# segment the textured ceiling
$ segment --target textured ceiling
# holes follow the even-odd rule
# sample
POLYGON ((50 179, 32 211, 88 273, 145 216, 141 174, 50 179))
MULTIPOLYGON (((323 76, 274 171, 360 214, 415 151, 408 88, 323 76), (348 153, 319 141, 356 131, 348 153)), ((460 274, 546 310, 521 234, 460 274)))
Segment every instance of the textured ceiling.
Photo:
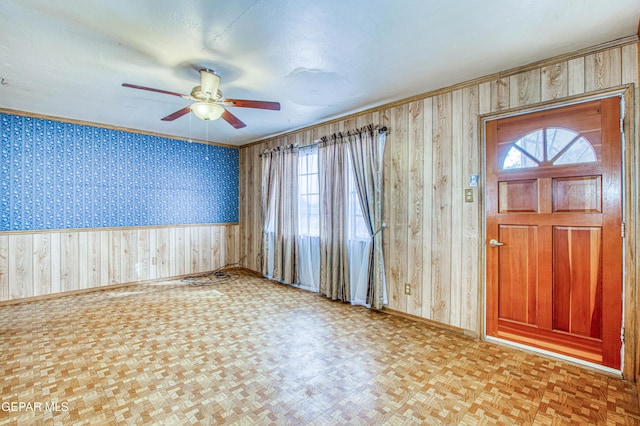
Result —
POLYGON ((0 108, 53 116, 234 145, 241 145, 291 130, 464 81, 637 33, 640 4, 639 0, 460 0, 456 1, 414 0, 320 0, 172 0, 1 0, 0 5, 0 108), (188 94, 199 82, 198 67, 212 68, 222 77, 221 90, 227 98, 280 101, 281 112, 238 108, 229 109, 248 126, 238 131, 222 120, 205 122, 190 114, 169 123, 159 119, 191 103, 178 97, 121 87, 123 82, 188 94))

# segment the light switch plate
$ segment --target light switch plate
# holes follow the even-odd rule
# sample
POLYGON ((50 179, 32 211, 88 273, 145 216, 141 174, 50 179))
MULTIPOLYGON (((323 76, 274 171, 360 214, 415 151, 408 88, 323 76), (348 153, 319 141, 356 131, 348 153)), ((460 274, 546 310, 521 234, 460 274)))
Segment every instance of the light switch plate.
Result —
POLYGON ((473 194, 473 190, 471 189, 465 189, 464 196, 465 203, 466 202, 473 202, 474 200, 473 194))

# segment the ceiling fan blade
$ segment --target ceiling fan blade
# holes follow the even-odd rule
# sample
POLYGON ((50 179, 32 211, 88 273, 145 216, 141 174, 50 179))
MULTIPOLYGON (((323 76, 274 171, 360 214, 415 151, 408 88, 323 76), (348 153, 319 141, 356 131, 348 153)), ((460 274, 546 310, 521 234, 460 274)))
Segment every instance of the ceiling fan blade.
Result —
POLYGON ((175 112, 161 119, 163 121, 172 121, 185 115, 189 113, 190 111, 190 107, 188 106, 175 112))
POLYGON ((227 106, 239 107, 272 110, 280 110, 280 103, 278 102, 261 101, 249 100, 229 99, 225 99, 224 102, 227 106))
POLYGON ((245 127, 246 127, 246 124, 244 123, 234 115, 227 110, 225 108, 225 110, 221 117, 235 128, 238 129, 245 127))
POLYGON ((167 91, 159 89, 151 88, 143 86, 135 85, 127 83, 123 83, 122 86, 125 87, 143 90, 160 93, 176 96, 180 97, 184 97, 187 95, 184 95, 174 92, 167 91))

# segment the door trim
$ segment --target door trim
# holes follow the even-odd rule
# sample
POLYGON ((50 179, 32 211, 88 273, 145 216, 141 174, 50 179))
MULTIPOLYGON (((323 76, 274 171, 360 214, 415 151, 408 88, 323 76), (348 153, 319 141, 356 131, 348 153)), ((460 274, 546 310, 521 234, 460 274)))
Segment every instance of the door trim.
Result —
POLYGON ((605 372, 612 375, 622 377, 622 371, 611 368, 600 364, 592 363, 588 361, 567 356, 567 355, 556 353, 543 349, 524 345, 517 342, 510 341, 496 337, 490 336, 485 336, 483 339, 487 341, 493 342, 507 346, 514 347, 522 350, 531 352, 564 360, 572 363, 577 364, 593 369, 605 372))
MULTIPOLYGON (((486 191, 486 122, 494 120, 588 102, 613 97, 620 97, 624 115, 624 128, 622 144, 622 220, 626 227, 626 231, 622 249, 623 266, 622 287, 622 319, 624 338, 622 345, 621 370, 613 370, 628 380, 635 380, 637 376, 635 368, 638 362, 636 358, 636 318, 638 310, 637 299, 637 272, 635 267, 637 259, 638 227, 637 221, 638 211, 637 195, 640 185, 638 166, 635 149, 636 144, 635 131, 635 87, 633 83, 579 96, 563 98, 556 101, 537 104, 480 115, 478 119, 482 181, 483 190, 480 198, 481 242, 478 300, 480 308, 478 312, 479 335, 482 340, 495 341, 513 346, 567 360, 592 367, 591 363, 491 337, 486 335, 486 292, 487 272, 486 217, 484 192, 486 191)), ((612 372, 607 367, 597 366, 598 369, 612 372)))

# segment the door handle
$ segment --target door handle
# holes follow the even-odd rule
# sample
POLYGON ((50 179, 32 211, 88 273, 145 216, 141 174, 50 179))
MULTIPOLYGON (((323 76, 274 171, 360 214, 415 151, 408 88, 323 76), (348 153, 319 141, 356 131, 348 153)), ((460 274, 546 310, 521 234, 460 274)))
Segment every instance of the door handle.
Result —
POLYGON ((492 239, 489 241, 489 245, 492 247, 497 247, 502 246, 505 244, 494 239, 492 239))

